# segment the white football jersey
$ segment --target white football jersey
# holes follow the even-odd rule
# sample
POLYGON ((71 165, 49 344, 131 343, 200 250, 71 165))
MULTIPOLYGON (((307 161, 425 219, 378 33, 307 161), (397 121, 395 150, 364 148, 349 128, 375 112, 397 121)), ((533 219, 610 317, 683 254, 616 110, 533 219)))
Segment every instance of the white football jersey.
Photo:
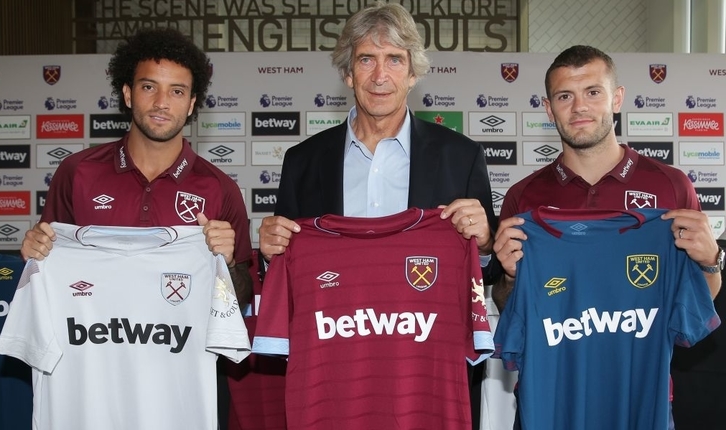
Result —
POLYGON ((249 355, 250 345, 248 335, 224 259, 211 253, 206 246, 201 226, 150 228, 78 226, 52 222, 57 237, 52 252, 42 261, 30 260, 25 268, 0 337, 0 353, 16 357, 33 367, 34 401, 33 428, 86 430, 173 429, 217 430, 216 358, 222 354, 237 363, 249 355))

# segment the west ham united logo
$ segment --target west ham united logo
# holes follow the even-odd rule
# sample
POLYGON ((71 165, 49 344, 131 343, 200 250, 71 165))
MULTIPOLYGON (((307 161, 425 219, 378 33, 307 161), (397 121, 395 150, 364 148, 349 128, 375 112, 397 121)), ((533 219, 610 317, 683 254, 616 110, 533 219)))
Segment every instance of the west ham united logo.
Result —
POLYGON ((667 70, 667 66, 664 64, 649 64, 649 74, 651 79, 654 83, 659 84, 663 82, 666 78, 667 70))
POLYGON ((427 256, 411 256, 406 258, 406 278, 409 284, 418 291, 423 291, 431 287, 436 282, 438 267, 438 258, 427 256))
POLYGON ((50 85, 54 85, 60 80, 61 76, 61 66, 57 65, 47 65, 43 67, 43 78, 46 83, 50 85))
POLYGON ((657 199, 656 195, 649 193, 633 190, 627 190, 625 193, 625 209, 629 210, 634 209, 641 209, 648 208, 650 209, 657 208, 657 199))
POLYGON ((631 284, 637 288, 646 288, 652 286, 656 280, 659 272, 659 259, 658 255, 646 254, 639 254, 635 255, 630 255, 626 257, 626 265, 627 277, 631 284))
POLYGON ((501 75, 503 79, 507 82, 514 82, 518 78, 519 68, 519 63, 501 63, 501 75))
POLYGON ((197 214, 204 211, 205 203, 205 199, 196 195, 178 190, 176 197, 176 202, 175 207, 177 213, 182 220, 187 223, 195 222, 197 219, 197 214))
POLYGON ((161 277, 161 294, 167 302, 175 306, 181 303, 189 296, 191 287, 191 275, 179 273, 163 273, 161 277))

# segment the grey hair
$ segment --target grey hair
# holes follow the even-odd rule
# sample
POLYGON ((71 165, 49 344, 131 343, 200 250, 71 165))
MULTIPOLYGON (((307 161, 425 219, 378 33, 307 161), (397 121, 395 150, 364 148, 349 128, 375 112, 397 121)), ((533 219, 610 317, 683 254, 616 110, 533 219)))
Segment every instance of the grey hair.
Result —
POLYGON ((410 73, 417 79, 422 77, 429 71, 430 61, 425 51, 422 38, 417 29, 413 17, 402 5, 393 3, 378 2, 359 11, 348 20, 331 55, 333 67, 336 67, 342 79, 351 75, 355 47, 369 36, 373 43, 380 46, 383 42, 387 42, 397 47, 408 51, 410 59, 410 73))

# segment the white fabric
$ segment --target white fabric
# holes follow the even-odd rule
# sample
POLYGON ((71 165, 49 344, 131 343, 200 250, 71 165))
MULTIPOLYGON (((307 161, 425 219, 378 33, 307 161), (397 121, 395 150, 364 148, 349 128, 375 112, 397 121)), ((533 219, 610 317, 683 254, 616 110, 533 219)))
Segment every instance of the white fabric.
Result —
POLYGON ((116 430, 141 429, 186 429, 217 430, 216 365, 217 353, 239 362, 250 353, 249 339, 224 259, 208 251, 200 226, 185 226, 169 228, 85 227, 52 223, 57 239, 49 256, 41 261, 30 260, 23 273, 0 339, 0 352, 21 359, 33 367, 34 402, 33 429, 116 430))

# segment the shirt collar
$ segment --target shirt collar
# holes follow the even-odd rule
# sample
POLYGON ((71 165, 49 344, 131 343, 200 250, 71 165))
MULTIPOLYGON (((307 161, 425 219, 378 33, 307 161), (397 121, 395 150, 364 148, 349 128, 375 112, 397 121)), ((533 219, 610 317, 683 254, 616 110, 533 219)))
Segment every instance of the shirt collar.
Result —
MULTIPOLYGON (((193 150, 189 141, 184 138, 182 150, 178 157, 166 172, 169 175, 174 179, 176 183, 180 183, 188 176, 197 155, 193 150)), ((128 133, 116 144, 116 149, 114 154, 115 166, 117 173, 121 173, 131 170, 138 170, 130 156, 128 149, 128 133)))
MULTIPOLYGON (((623 158, 620 161, 606 176, 611 176, 623 183, 627 183, 634 174, 638 160, 639 154, 631 148, 624 144, 619 145, 625 149, 623 158)), ((572 170, 562 163, 563 154, 561 153, 551 165, 555 176, 560 184, 564 186, 576 177, 579 177, 572 170)))
MULTIPOLYGON (((411 121, 408 107, 406 107, 406 113, 404 121, 396 136, 391 137, 399 142, 406 155, 410 157, 410 141, 411 121)), ((345 155, 347 155, 351 147, 357 144, 359 145, 363 143, 356 137, 352 127, 352 122, 357 116, 357 107, 354 105, 349 112, 347 119, 346 144, 345 151, 345 155)))

